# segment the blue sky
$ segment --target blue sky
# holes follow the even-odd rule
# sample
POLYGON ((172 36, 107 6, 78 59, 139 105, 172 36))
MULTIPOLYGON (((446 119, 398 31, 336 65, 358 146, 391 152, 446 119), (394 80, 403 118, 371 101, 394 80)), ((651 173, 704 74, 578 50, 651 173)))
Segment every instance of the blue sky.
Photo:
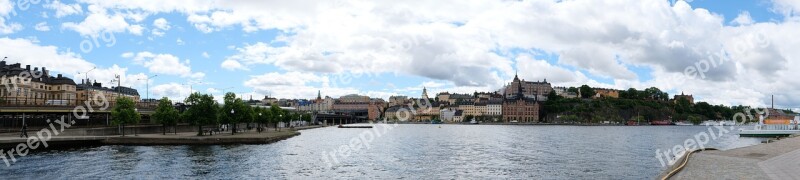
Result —
MULTIPOLYGON (((53 56, 16 54, 14 48, 0 50, 10 63, 19 62, 36 66, 53 65, 49 69, 74 77, 95 65, 100 70, 89 75, 105 83, 115 74, 125 74, 123 82, 145 92, 144 76, 159 75, 150 82, 151 97, 166 96, 177 99, 187 94, 190 82, 194 91, 221 95, 222 89, 260 98, 266 95, 288 98, 313 98, 318 90, 333 97, 353 93, 385 98, 391 95, 418 96, 423 85, 435 93, 442 91, 458 92, 491 91, 499 89, 517 73, 529 80, 547 80, 559 86, 578 86, 583 84, 622 89, 656 86, 672 94, 687 90, 702 99, 721 104, 763 104, 769 88, 719 94, 702 84, 715 83, 730 87, 749 79, 737 77, 730 81, 702 80, 682 86, 663 81, 667 75, 681 73, 678 67, 692 66, 694 61, 655 60, 651 57, 664 52, 667 56, 704 58, 705 47, 724 45, 743 31, 770 30, 767 25, 781 26, 795 23, 792 4, 780 0, 730 1, 695 0, 691 1, 615 1, 606 3, 593 13, 613 14, 600 17, 580 8, 597 6, 585 1, 556 2, 548 1, 497 2, 453 2, 453 8, 443 8, 434 3, 407 4, 388 2, 335 1, 331 4, 319 4, 315 2, 274 4, 264 3, 250 4, 238 1, 182 1, 160 4, 156 1, 43 1, 24 9, 8 0, 1 0, 0 36, 31 51, 52 46, 56 48, 53 56), (688 51, 673 50, 673 46, 652 45, 655 40, 691 47, 688 51), (90 36, 112 34, 116 41, 112 46, 109 38, 98 38, 96 44, 90 36), (744 14, 753 21, 742 24, 735 20, 744 14), (550 12, 556 18, 548 19, 534 10, 550 12), (723 34, 719 37, 704 39, 705 34, 723 34), (662 10, 670 12, 663 16, 652 16, 662 10), (640 42, 648 42, 651 48, 642 48, 640 42), (683 11, 685 5, 692 11, 688 16, 683 11), (74 67, 69 64, 87 64, 87 67, 74 67), (685 52, 701 52, 691 57, 685 52), (75 63, 59 58, 75 58, 75 63), (56 57, 52 59, 35 59, 39 57, 56 57), (69 63, 62 67, 59 62, 69 63)), ((788 108, 797 107, 799 100, 788 94, 780 104, 788 108)), ((781 54, 779 43, 773 43, 778 52, 789 64, 794 62, 792 54, 781 54)), ((748 59, 736 63, 748 64, 748 59)))

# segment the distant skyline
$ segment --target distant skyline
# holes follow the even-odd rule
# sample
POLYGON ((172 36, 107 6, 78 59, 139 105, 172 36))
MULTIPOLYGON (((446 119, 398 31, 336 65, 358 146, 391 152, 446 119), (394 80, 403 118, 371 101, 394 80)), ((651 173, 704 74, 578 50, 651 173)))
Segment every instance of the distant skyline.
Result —
POLYGON ((45 66, 56 73, 62 73, 80 83, 85 74, 78 74, 96 67, 88 76, 107 86, 115 74, 122 74, 122 86, 133 86, 144 98, 147 92, 145 79, 149 76, 159 76, 150 80, 150 98, 168 97, 180 100, 192 91, 212 94, 219 98, 224 90, 259 99, 266 95, 282 98, 315 98, 320 90, 323 96, 337 97, 349 94, 358 94, 387 99, 391 95, 419 97, 426 86, 431 97, 440 92, 468 93, 497 90, 512 80, 515 74, 528 81, 546 80, 556 86, 589 86, 619 89, 657 87, 673 96, 682 92, 712 104, 768 106, 774 93, 777 108, 800 109, 800 60, 800 37, 800 2, 791 0, 723 1, 700 0, 518 1, 293 1, 280 2, 260 1, 154 1, 132 0, 24 1, 0 0, 0 58, 7 57, 6 62, 45 66))

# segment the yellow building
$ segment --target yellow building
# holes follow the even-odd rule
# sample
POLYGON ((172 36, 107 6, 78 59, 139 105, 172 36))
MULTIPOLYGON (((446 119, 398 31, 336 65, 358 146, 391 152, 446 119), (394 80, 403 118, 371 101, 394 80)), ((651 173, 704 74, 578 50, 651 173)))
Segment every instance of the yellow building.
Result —
POLYGON ((49 72, 43 66, 41 70, 35 66, 32 70, 30 65, 26 65, 23 69, 19 63, 12 64, 8 64, 4 61, 0 61, 0 81, 3 87, 0 90, 0 103, 9 106, 73 106, 77 104, 76 98, 76 85, 72 79, 64 77, 60 74, 54 77, 49 75, 49 72))

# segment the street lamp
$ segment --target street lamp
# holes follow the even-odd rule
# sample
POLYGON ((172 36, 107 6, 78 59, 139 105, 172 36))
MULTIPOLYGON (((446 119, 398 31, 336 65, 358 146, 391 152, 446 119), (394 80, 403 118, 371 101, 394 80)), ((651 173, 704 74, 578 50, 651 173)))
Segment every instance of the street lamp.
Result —
POLYGON ((146 89, 147 87, 146 94, 146 99, 150 100, 148 99, 150 99, 149 96, 149 82, 151 78, 154 78, 158 76, 159 75, 152 75, 154 76, 150 76, 144 79, 136 79, 139 80, 146 80, 146 89))

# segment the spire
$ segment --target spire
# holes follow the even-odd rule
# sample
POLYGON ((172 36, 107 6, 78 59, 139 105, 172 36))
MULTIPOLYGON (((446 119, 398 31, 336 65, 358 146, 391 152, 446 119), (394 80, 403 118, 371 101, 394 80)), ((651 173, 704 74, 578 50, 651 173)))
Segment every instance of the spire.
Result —
POLYGON ((514 82, 515 81, 519 81, 517 70, 515 70, 514 82))
POLYGON ((318 95, 317 99, 321 99, 321 90, 318 90, 318 95))
POLYGON ((524 98, 523 91, 521 83, 521 81, 517 81, 518 85, 517 92, 517 99, 521 99, 520 100, 524 98))

